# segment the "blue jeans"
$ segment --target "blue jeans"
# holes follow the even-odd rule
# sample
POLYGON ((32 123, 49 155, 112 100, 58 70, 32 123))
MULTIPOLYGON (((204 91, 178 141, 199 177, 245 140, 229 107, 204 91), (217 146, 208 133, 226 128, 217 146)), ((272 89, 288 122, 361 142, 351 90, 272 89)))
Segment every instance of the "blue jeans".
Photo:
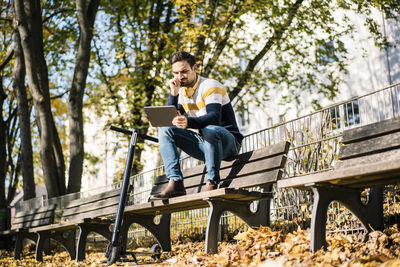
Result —
POLYGON ((193 131, 185 129, 181 129, 174 126, 172 127, 161 127, 159 130, 159 144, 161 156, 163 160, 165 168, 166 176, 168 179, 179 180, 183 180, 183 176, 180 169, 179 158, 177 147, 181 149, 189 155, 206 163, 207 175, 206 177, 207 181, 214 181, 217 185, 220 181, 220 177, 219 172, 222 159, 231 158, 238 154, 240 148, 236 141, 234 136, 227 130, 223 127, 213 125, 209 125, 202 129, 200 135, 193 131))

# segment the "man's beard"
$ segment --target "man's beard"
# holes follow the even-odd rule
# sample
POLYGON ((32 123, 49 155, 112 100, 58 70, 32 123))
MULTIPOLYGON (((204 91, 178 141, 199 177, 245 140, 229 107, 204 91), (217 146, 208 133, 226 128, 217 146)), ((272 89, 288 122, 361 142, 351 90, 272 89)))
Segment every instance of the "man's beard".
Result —
POLYGON ((193 82, 190 82, 187 80, 183 81, 180 81, 181 86, 185 86, 185 87, 189 86, 193 84, 193 82))
POLYGON ((193 80, 190 83, 188 79, 182 80, 184 81, 180 81, 180 85, 186 87, 193 87, 195 84, 197 80, 197 74, 193 80))

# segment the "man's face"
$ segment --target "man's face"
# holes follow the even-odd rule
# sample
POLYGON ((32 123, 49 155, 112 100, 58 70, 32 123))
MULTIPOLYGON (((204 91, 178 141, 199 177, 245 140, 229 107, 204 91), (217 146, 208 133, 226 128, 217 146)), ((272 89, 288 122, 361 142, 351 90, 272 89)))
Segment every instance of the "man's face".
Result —
POLYGON ((184 61, 178 61, 173 64, 172 65, 172 70, 173 76, 179 80, 181 86, 190 87, 194 85, 196 81, 196 77, 197 66, 196 64, 191 68, 189 63, 187 61, 183 60, 184 61))

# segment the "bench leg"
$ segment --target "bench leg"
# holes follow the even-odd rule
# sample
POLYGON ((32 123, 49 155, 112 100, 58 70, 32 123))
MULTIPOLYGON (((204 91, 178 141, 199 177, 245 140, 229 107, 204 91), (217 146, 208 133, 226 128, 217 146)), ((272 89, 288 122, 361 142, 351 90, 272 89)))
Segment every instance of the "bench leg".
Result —
POLYGON ((332 201, 338 201, 348 208, 354 215, 358 217, 364 226, 368 231, 375 230, 381 230, 384 228, 383 217, 383 188, 379 187, 373 188, 371 189, 368 203, 366 205, 361 202, 361 195, 359 190, 354 190, 337 187, 320 187, 314 186, 312 189, 314 196, 314 201, 311 222, 311 236, 310 249, 313 253, 323 247, 326 247, 326 230, 327 212, 329 205, 332 201))
POLYGON ((153 236, 157 239, 163 251, 171 251, 170 226, 171 214, 162 214, 159 224, 155 224, 154 221, 155 216, 151 215, 145 216, 147 215, 128 214, 124 214, 123 224, 121 228, 122 244, 122 252, 126 252, 127 242, 127 236, 129 228, 132 223, 137 223, 141 225, 151 232, 153 236))
POLYGON ((15 260, 19 260, 21 256, 22 252, 22 247, 23 235, 22 237, 21 233, 17 233, 16 236, 16 238, 14 250, 14 258, 15 260))
POLYGON ((244 202, 231 200, 219 199, 210 199, 208 201, 210 208, 208 222, 206 232, 205 253, 218 253, 218 249, 217 244, 218 240, 218 230, 220 222, 220 217, 224 211, 228 211, 233 213, 238 216, 246 222, 249 226, 253 227, 264 226, 268 226, 270 222, 269 216, 270 200, 262 200, 258 202, 258 207, 255 213, 250 210, 250 206, 252 202, 244 202))
POLYGON ((329 204, 333 201, 333 197, 336 192, 331 192, 333 191, 322 187, 312 187, 313 195, 314 196, 312 213, 311 222, 311 231, 310 248, 311 252, 315 252, 321 248, 326 247, 326 231, 327 213, 329 204))
POLYGON ((110 241, 112 236, 112 232, 109 229, 110 224, 82 224, 80 225, 79 226, 80 230, 79 231, 79 235, 77 243, 76 259, 77 261, 81 261, 85 260, 85 252, 87 240, 87 237, 90 232, 95 232, 101 235, 107 239, 109 241, 110 241))
POLYGON ((49 237, 60 243, 68 252, 70 256, 71 260, 75 260, 76 254, 76 246, 75 241, 76 231, 74 228, 73 230, 63 231, 58 231, 53 235, 49 237))
POLYGON ((218 253, 218 231, 220 220, 220 218, 222 214, 225 210, 226 208, 226 204, 222 204, 221 201, 213 200, 208 200, 209 205, 210 207, 208 221, 206 230, 205 241, 205 253, 208 253, 213 254, 218 253))
POLYGON ((43 251, 47 250, 46 246, 50 245, 49 244, 50 238, 50 232, 48 231, 41 231, 43 232, 38 232, 38 238, 36 246, 35 257, 37 261, 42 262, 43 260, 43 251))
POLYGON ((343 192, 343 188, 338 196, 335 200, 339 201, 343 204, 353 213, 358 217, 368 232, 375 230, 384 230, 383 211, 383 187, 375 187, 370 190, 369 200, 367 204, 361 203, 361 192, 357 191, 353 191, 343 192))
POLYGON ((35 242, 37 242, 38 237, 36 234, 30 233, 24 230, 17 232, 16 235, 16 239, 14 249, 14 258, 15 260, 19 260, 21 257, 23 246, 23 241, 26 237, 27 238, 35 242))

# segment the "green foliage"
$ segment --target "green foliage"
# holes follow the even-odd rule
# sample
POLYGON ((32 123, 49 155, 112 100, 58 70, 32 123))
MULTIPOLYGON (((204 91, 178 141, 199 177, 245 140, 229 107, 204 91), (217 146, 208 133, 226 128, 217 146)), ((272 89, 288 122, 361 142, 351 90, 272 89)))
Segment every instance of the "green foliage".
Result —
POLYGON ((165 85, 170 76, 169 57, 177 50, 186 50, 195 54, 199 62, 201 74, 222 81, 231 89, 236 109, 245 109, 248 98, 242 97, 248 94, 255 103, 261 106, 270 99, 271 92, 282 91, 282 96, 279 103, 283 105, 294 101, 298 103, 306 101, 318 108, 316 100, 322 96, 332 100, 338 93, 338 89, 343 81, 342 74, 346 74, 346 63, 348 52, 342 40, 344 36, 353 32, 354 28, 349 19, 349 13, 363 18, 378 46, 384 47, 389 45, 372 13, 375 8, 381 9, 390 19, 399 15, 399 3, 391 1, 376 2, 343 0, 344 1, 248 1, 226 0, 222 1, 188 0, 176 0, 174 1, 135 1, 128 3, 118 0, 104 7, 95 42, 96 62, 93 73, 97 86, 92 87, 88 100, 94 103, 99 114, 110 113, 110 122, 125 126, 147 129, 148 124, 141 111, 144 105, 165 103, 168 90, 165 85), (312 99, 302 99, 298 96, 307 91, 312 99), (239 58, 246 62, 239 68, 239 58))

